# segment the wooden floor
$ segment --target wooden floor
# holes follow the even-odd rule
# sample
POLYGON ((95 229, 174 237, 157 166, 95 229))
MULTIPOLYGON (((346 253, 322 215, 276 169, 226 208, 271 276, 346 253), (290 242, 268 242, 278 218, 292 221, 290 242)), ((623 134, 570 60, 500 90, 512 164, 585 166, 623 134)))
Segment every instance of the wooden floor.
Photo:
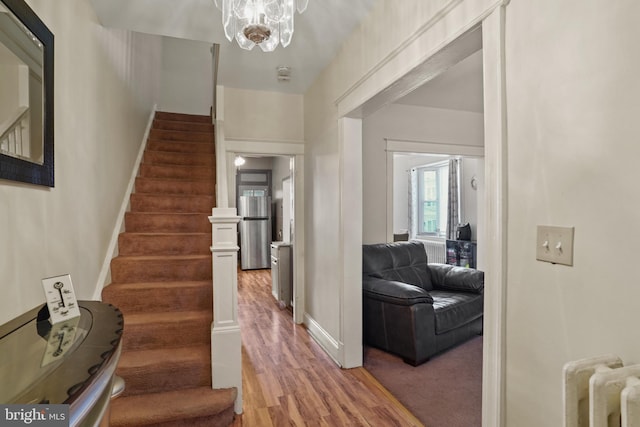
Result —
POLYGON ((339 368, 310 337, 303 326, 294 324, 290 310, 280 310, 271 293, 270 270, 240 271, 238 277, 239 299, 239 315, 242 333, 243 353, 243 389, 244 397, 243 414, 236 417, 233 426, 257 426, 261 427, 302 426, 420 426, 423 425, 398 402, 363 368, 344 370, 339 368))

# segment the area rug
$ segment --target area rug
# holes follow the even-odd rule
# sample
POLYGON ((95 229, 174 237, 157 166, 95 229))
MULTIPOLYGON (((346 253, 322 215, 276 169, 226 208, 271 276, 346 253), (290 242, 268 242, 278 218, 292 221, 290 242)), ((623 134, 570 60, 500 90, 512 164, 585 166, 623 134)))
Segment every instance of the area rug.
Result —
POLYGON ((364 367, 411 412, 428 427, 481 427, 482 357, 482 337, 479 336, 435 357, 418 367, 414 367, 403 362, 401 358, 371 347, 365 347, 364 367))

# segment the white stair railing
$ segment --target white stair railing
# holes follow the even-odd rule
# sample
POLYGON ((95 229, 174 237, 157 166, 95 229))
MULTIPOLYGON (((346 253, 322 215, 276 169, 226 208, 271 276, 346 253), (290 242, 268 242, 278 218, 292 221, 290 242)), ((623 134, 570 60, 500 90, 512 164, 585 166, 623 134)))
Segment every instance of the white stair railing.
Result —
POLYGON ((212 238, 213 298, 213 321, 211 333, 212 383, 214 389, 235 387, 238 393, 234 409, 237 414, 242 413, 242 366, 240 325, 238 320, 237 275, 237 261, 239 248, 237 244, 237 231, 240 218, 236 215, 236 208, 213 208, 209 219, 212 225, 212 238))
POLYGON ((19 107, 7 120, 0 125, 0 153, 20 158, 30 158, 29 123, 29 107, 19 107))

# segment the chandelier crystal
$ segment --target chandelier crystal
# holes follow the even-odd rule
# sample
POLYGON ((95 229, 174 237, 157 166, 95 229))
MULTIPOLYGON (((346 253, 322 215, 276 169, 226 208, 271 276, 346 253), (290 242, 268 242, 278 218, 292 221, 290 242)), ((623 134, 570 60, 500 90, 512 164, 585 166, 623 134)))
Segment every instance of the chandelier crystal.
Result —
POLYGON ((240 47, 250 51, 255 45, 259 45, 264 52, 272 52, 280 43, 284 48, 290 44, 294 30, 294 15, 296 10, 300 13, 305 12, 309 0, 214 0, 215 4, 222 12, 222 17, 225 35, 230 42, 235 38, 240 47))

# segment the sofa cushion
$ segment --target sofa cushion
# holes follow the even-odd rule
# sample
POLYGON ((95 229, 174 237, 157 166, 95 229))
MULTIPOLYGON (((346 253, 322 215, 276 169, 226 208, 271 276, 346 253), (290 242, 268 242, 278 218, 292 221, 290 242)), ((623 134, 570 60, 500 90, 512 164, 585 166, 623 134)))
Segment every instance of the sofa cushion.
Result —
POLYGON ((457 328, 478 318, 483 315, 483 294, 452 292, 441 290, 433 290, 429 292, 433 300, 433 305, 435 313, 435 331, 437 335, 444 333, 457 328))
POLYGON ((363 245, 363 274, 374 277, 407 283, 417 286, 429 291, 433 288, 431 281, 431 275, 428 268, 426 252, 422 243, 418 242, 399 242, 394 243, 367 245, 363 245))
POLYGON ((431 275, 431 281, 434 288, 443 290, 452 291, 468 292, 480 294, 484 289, 484 272, 479 270, 443 264, 431 263, 429 267, 431 275))
POLYGON ((399 305, 409 306, 420 303, 432 304, 433 300, 427 291, 417 286, 401 282, 391 281, 369 277, 363 280, 363 292, 365 297, 368 298, 399 305))

